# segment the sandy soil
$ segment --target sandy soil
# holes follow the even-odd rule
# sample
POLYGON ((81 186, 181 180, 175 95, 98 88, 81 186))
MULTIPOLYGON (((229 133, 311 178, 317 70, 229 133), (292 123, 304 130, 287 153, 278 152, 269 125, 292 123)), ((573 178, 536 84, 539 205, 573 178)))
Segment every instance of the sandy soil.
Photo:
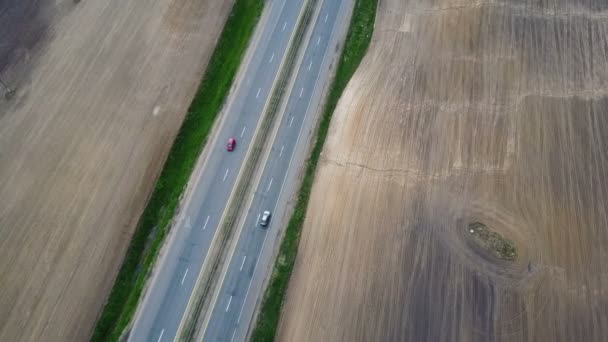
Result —
POLYGON ((211 0, 92 1, 84 0, 75 5, 71 0, 49 1, 0 0, 0 40, 0 76, 18 91, 11 101, 0 100, 0 341, 81 341, 87 339, 111 287, 144 204, 198 84, 232 2, 211 0))
POLYGON ((605 341, 608 333, 608 2, 598 0, 498 1, 446 0, 381 0, 372 47, 338 105, 313 189, 298 256, 280 326, 279 339, 283 341, 605 341), (516 243, 518 254, 516 262, 503 261, 473 244, 466 227, 477 220, 516 243))

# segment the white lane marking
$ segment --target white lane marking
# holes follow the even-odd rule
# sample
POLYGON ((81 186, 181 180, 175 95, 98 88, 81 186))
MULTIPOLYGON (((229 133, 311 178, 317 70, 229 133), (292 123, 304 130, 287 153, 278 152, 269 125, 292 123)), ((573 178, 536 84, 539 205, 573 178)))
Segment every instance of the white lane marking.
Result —
POLYGON ((164 333, 164 329, 162 329, 159 337, 157 341, 158 342, 160 342, 162 339, 164 333))
POLYGON ((318 46, 320 42, 321 38, 319 35, 318 40, 316 44, 318 46))
POLYGON ((181 281, 181 284, 183 284, 186 277, 188 273, 188 268, 186 269, 181 281))
POLYGON ((289 127, 291 127, 293 122, 294 117, 292 115, 291 121, 290 119, 289 127))
POLYGON ((232 335, 231 342, 235 341, 234 340, 235 335, 236 331, 236 329, 235 329, 232 335))
POLYGON ((240 137, 243 137, 246 127, 247 126, 244 126, 241 133, 240 137))
POLYGON ((259 88, 256 95, 256 98, 258 98, 261 90, 261 88, 259 88))
POLYGON ((223 178, 223 183, 225 181, 229 171, 229 169, 227 169, 223 178))
MULTIPOLYGON (((250 280, 246 294, 243 300, 243 305, 241 308, 237 322, 237 324, 240 323, 242 313, 246 303, 252 282, 253 278, 250 278, 250 280)), ((269 234, 265 233, 265 236, 260 251, 260 255, 259 255, 253 270, 255 272, 256 269, 261 258, 261 252, 262 252, 265 245, 266 240, 269 234)), ((278 202, 276 203, 273 212, 276 212, 276 207, 278 203, 278 202)), ((279 193, 279 195, 282 191, 283 186, 281 186, 281 189, 279 193)), ((290 163, 291 165, 291 161, 290 159, 290 163)), ((284 186, 284 181, 283 184, 284 186)))
POLYGON ((325 24, 326 23, 328 18, 328 14, 326 14, 326 16, 324 20, 325 24))
MULTIPOLYGON (((249 283, 245 298, 245 299, 242 306, 238 317, 237 324, 240 323, 242 313, 245 306, 245 301, 249 292, 252 282, 252 278, 251 278, 249 283)), ((257 267, 257 262, 256 265, 257 267)))
POLYGON ((205 230, 209 220, 210 216, 209 215, 206 219, 205 224, 204 222, 203 230, 205 230))
POLYGON ((299 96, 301 99, 304 90, 303 86, 301 89, 301 91, 299 96))
POLYGON ((282 31, 284 31, 286 27, 286 23, 287 24, 285 20, 283 27, 282 26, 282 31))
POLYGON ((274 58, 274 53, 273 53, 269 61, 269 63, 273 63, 272 62, 274 58))
POLYGON ((267 191, 269 191, 272 185, 273 179, 272 177, 267 188, 267 191))
POLYGON ((228 312, 231 302, 231 301, 233 297, 232 295, 229 299, 228 304, 227 304, 225 312, 228 312))
MULTIPOLYGON (((250 280, 246 294, 243 300, 243 304, 240 312, 238 317, 237 324, 240 323, 241 318, 248 296, 252 282, 253 278, 250 278, 250 280)), ((296 147, 302 134, 302 129, 304 125, 302 125, 299 132, 298 136, 296 140, 296 147)), ((286 174, 283 180, 278 196, 280 197, 282 190, 284 186, 287 174, 286 174)), ((260 250, 260 255, 263 250, 268 234, 266 234, 260 250)), ((261 258, 259 256, 257 260, 253 270, 254 274, 258 264, 261 258)), ((291 164, 293 160, 293 154, 291 155, 287 170, 289 170, 291 164)), ((305 118, 310 106, 312 101, 310 101, 307 107, 306 111, 304 115, 304 120, 305 118)), ((284 145, 281 147, 280 156, 281 156, 283 151, 284 145)), ((319 75, 317 75, 317 79, 315 81, 315 85, 318 80, 319 75)), ((279 203, 275 204, 275 213, 276 211, 276 207, 276 206, 279 203)), ((313 87, 313 93, 314 91, 314 85, 313 87)), ((325 60, 325 55, 323 61, 325 60)), ((259 214, 258 217, 259 220, 259 214)))
POLYGON ((260 217, 260 214, 258 214, 256 222, 256 225, 258 225, 260 217))
POLYGON ((246 258, 246 256, 244 256, 242 262, 242 263, 239 270, 240 271, 243 269, 246 258))
POLYGON ((309 72, 310 71, 313 63, 311 62, 313 61, 311 61, 308 67, 309 72))

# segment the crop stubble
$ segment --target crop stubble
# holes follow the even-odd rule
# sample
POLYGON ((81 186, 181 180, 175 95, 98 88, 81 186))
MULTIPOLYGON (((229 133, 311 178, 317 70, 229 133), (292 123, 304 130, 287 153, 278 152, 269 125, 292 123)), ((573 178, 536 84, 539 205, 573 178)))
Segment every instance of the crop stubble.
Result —
POLYGON ((343 95, 335 112, 315 182, 279 331, 279 339, 287 341, 603 341, 608 334, 608 96, 608 5, 600 1, 552 1, 380 0, 373 41, 368 54, 343 95), (472 244, 467 232, 468 223, 480 221, 517 245, 517 261, 511 262, 496 258, 472 244))
POLYGON ((0 37, 5 43, 0 48, 0 70, 5 81, 18 89, 15 98, 0 102, 0 331, 0 340, 80 341, 87 339, 111 287, 146 199, 192 98, 231 5, 231 1, 122 1, 40 2, 10 0, 2 4, 0 37))

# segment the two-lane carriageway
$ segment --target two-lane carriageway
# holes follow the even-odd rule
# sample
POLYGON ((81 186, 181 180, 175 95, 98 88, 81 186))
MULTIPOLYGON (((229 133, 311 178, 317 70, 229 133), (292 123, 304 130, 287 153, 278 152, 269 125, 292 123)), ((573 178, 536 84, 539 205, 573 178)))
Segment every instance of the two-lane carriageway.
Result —
POLYGON ((173 341, 182 320, 196 282, 230 195, 261 116, 264 107, 293 33, 302 8, 303 0, 270 0, 266 5, 266 9, 248 53, 248 58, 238 76, 241 81, 237 86, 232 100, 227 105, 227 110, 215 139, 209 142, 209 153, 201 168, 200 174, 193 176, 194 184, 184 203, 180 220, 174 227, 167 245, 159 259, 159 264, 152 275, 149 287, 136 314, 134 325, 129 335, 129 341, 173 341), (229 137, 234 137, 237 141, 236 149, 232 152, 226 152, 226 144, 229 137))
POLYGON ((322 86, 327 80, 331 58, 336 52, 335 48, 344 32, 340 30, 348 19, 348 9, 351 4, 350 0, 323 0, 301 63, 298 68, 295 80, 280 125, 250 207, 240 236, 233 254, 229 257, 229 266, 223 277, 220 290, 214 301, 211 316, 205 321, 203 341, 243 341, 246 337, 257 300, 261 296, 263 280, 270 268, 272 250, 278 234, 278 230, 287 205, 287 200, 293 192, 294 186, 297 182, 293 175, 303 164, 307 149, 305 142, 312 131, 319 102, 322 97, 322 86), (261 227, 259 223, 260 213, 266 210, 272 211, 273 217, 268 227, 261 227))

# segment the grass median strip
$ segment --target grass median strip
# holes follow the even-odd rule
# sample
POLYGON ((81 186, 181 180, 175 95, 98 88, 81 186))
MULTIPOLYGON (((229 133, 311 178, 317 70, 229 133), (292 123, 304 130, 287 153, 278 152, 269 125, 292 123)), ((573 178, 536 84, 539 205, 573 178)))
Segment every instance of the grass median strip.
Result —
POLYGON ((132 318, 149 272, 153 265, 185 188, 198 157, 231 86, 250 38, 261 14, 264 4, 264 0, 236 0, 208 64, 202 81, 171 149, 153 192, 141 217, 110 295, 91 337, 91 341, 117 341, 132 318))
POLYGON ((192 309, 187 313, 186 324, 179 340, 191 341, 197 333, 196 329, 208 297, 211 293, 217 279, 215 279, 220 267, 239 214, 242 210, 248 192, 251 187, 253 177, 259 163, 280 109, 280 105, 283 98, 296 65, 298 53, 318 0, 308 0, 306 3, 287 51, 277 79, 262 117, 260 126, 256 133, 245 161, 233 194, 229 200, 227 210, 219 228, 216 253, 210 253, 211 260, 209 270, 204 270, 206 278, 200 289, 195 289, 196 302, 192 309))
POLYGON ((251 336, 251 341, 272 341, 275 337, 279 321, 281 309, 295 261, 301 230, 303 224, 316 169, 329 127, 333 112, 343 91, 365 54, 369 45, 373 31, 378 0, 356 0, 346 40, 336 72, 335 78, 332 82, 319 126, 316 140, 307 163, 305 175, 300 188, 294 211, 289 221, 269 283, 264 295, 257 321, 251 336))

